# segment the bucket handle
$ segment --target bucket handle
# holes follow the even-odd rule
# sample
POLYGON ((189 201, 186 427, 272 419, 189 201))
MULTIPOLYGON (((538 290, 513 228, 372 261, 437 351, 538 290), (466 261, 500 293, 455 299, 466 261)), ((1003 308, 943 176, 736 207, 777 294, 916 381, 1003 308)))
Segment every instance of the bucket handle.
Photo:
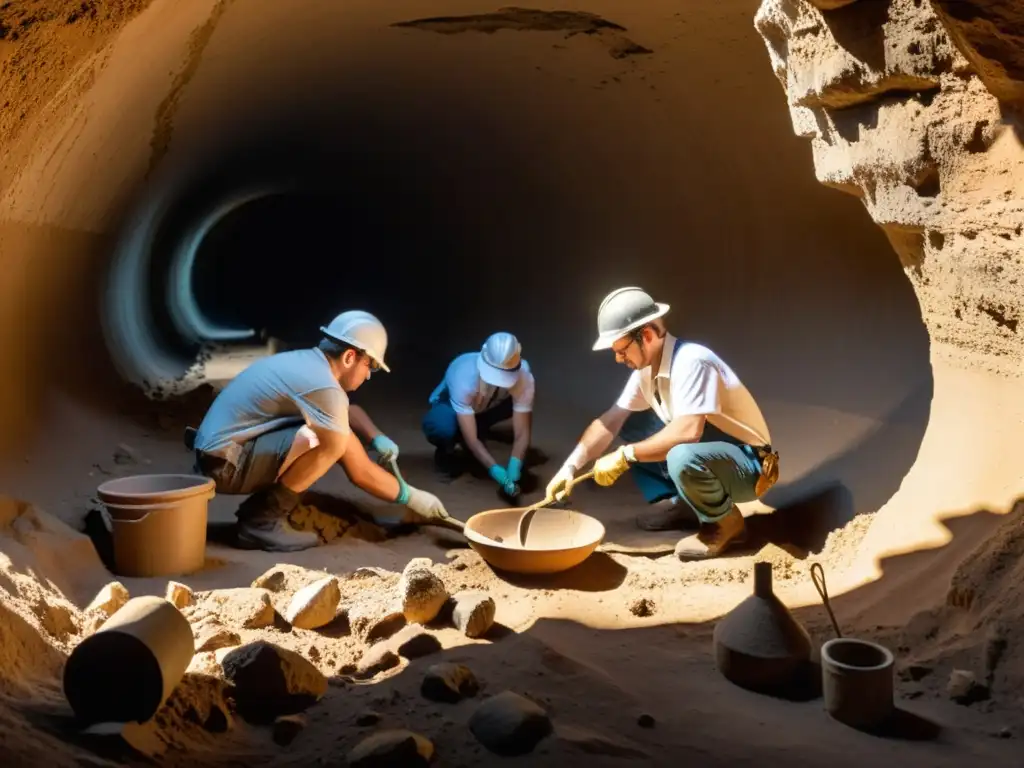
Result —
POLYGON ((837 638, 842 638, 843 636, 832 609, 825 582, 824 570, 820 563, 816 562, 811 565, 810 570, 811 577, 815 587, 821 597, 834 629, 837 638))
MULTIPOLYGON (((136 524, 144 522, 152 514, 158 511, 180 507, 180 504, 174 503, 164 503, 162 504, 132 505, 121 505, 115 504, 110 506, 125 508, 130 508, 134 510, 144 510, 145 514, 136 519, 119 519, 115 522, 119 524, 136 524)), ((113 531, 114 521, 105 503, 103 510, 101 508, 101 514, 108 531, 113 531)))

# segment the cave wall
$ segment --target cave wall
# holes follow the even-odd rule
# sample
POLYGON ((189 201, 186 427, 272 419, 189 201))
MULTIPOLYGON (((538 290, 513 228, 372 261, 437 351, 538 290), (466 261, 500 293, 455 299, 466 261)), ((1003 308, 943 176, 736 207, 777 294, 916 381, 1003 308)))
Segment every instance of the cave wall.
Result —
POLYGON ((871 217, 886 233, 918 295, 936 354, 1013 375, 1021 373, 1024 348, 1024 130, 1017 116, 1024 84, 1024 8, 1011 0, 902 0, 838 2, 827 0, 764 0, 754 22, 764 39, 775 73, 784 88, 795 133, 810 140, 818 181, 860 198, 871 217))

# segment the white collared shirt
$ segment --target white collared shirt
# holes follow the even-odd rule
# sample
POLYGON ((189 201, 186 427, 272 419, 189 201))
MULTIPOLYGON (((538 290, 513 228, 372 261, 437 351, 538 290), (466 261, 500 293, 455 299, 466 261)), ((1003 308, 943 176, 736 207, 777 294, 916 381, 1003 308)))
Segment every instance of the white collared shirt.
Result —
POLYGON ((432 393, 430 399, 431 404, 439 401, 446 392, 453 410, 458 414, 474 414, 481 413, 492 408, 511 396, 514 412, 528 413, 532 411, 534 399, 535 381, 527 361, 523 360, 515 383, 509 388, 498 388, 483 381, 480 376, 477 365, 478 352, 469 352, 458 356, 450 364, 442 381, 432 393))
POLYGON ((708 421, 721 430, 747 443, 754 445, 770 444, 770 432, 761 411, 750 393, 735 373, 720 357, 707 347, 693 342, 679 341, 671 334, 666 334, 662 359, 657 372, 652 376, 652 367, 632 372, 617 402, 618 407, 632 411, 642 411, 652 408, 664 424, 686 415, 705 415, 708 421))

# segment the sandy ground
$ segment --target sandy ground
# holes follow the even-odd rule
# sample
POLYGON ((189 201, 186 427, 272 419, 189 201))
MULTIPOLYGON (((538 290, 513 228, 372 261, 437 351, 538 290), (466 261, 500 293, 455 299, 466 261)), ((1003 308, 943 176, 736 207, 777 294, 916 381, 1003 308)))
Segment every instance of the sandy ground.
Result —
MULTIPOLYGON (((0 7, 0 96, 21 109, 2 112, 4 205, 0 236, 6 274, 3 314, 3 488, 18 499, 0 507, 0 745, 8 765, 141 763, 144 754, 163 764, 337 764, 366 735, 382 728, 409 727, 434 741, 441 766, 497 762, 468 727, 482 699, 508 689, 535 699, 553 719, 555 732, 518 763, 562 765, 572 756, 601 765, 631 759, 653 764, 965 765, 973 756, 994 765, 1018 765, 1024 659, 1019 646, 1022 506, 1007 514, 1020 482, 1005 467, 1023 423, 1018 383, 978 375, 937 365, 916 300, 885 239, 848 199, 838 201, 814 182, 810 159, 793 136, 751 21, 756 2, 727 3, 692 17, 654 7, 629 19, 630 29, 555 42, 544 36, 493 34, 431 22, 393 30, 386 23, 422 18, 428 11, 409 1, 385 20, 356 4, 344 24, 358 31, 342 46, 330 3, 306 3, 304 16, 280 4, 159 0, 108 49, 113 33, 146 3, 84 3, 80 15, 50 1, 24 1, 0 7), (757 550, 702 564, 598 553, 577 570, 546 580, 495 575, 459 538, 425 529, 386 540, 372 525, 349 526, 355 506, 373 511, 336 470, 308 498, 320 512, 310 518, 327 531, 347 531, 315 550, 287 557, 242 552, 218 543, 237 499, 215 498, 206 567, 182 579, 198 594, 197 627, 217 589, 244 588, 277 564, 303 568, 272 601, 280 615, 297 586, 326 572, 342 578, 342 606, 376 587, 348 577, 361 567, 381 567, 381 595, 413 557, 429 557, 448 591, 484 590, 496 601, 495 629, 472 642, 443 621, 429 629, 443 648, 357 683, 350 673, 367 649, 347 628, 295 629, 280 621, 254 630, 236 610, 221 613, 240 643, 268 639, 309 659, 331 682, 290 746, 276 744, 270 727, 246 723, 229 700, 216 657, 202 654, 158 717, 128 734, 136 752, 114 739, 87 739, 71 724, 59 681, 66 656, 95 626, 83 611, 111 578, 83 530, 99 482, 128 473, 189 470, 180 428, 201 418, 203 402, 142 404, 136 391, 119 391, 97 346, 93 288, 126 200, 147 199, 142 182, 163 161, 232 142, 284 93, 283 103, 329 134, 360 114, 371 115, 351 133, 375 148, 375 163, 336 177, 406 179, 407 167, 379 165, 411 124, 435 141, 456 129, 435 116, 470 113, 425 173, 456 180, 439 189, 461 202, 425 219, 499 258, 529 254, 549 287, 530 296, 565 314, 532 329, 538 371, 564 371, 564 349, 585 349, 584 307, 559 300, 570 279, 581 297, 621 278, 614 270, 591 275, 563 255, 565 241, 588 253, 660 253, 638 269, 652 282, 677 269, 681 226, 687 234, 689 280, 665 281, 692 334, 710 333, 748 372, 784 452, 782 489, 748 511, 757 550), (883 736, 858 733, 827 718, 820 700, 782 701, 738 689, 717 674, 710 649, 713 622, 750 594, 753 561, 772 560, 778 592, 820 643, 833 633, 807 573, 811 562, 823 563, 843 633, 883 641, 897 656, 896 699, 904 715, 883 736), (770 323, 724 324, 716 319, 720 301, 697 286, 719 261, 706 253, 738 258, 737 304, 782 306, 770 323), (466 664, 481 682, 482 694, 452 706, 427 701, 418 690, 426 666, 442 660, 466 664), (509 181, 501 190, 476 186, 481 166, 509 181), (313 119, 326 94, 342 108, 328 120, 313 119), (984 426, 985 451, 949 451, 972 443, 984 426), (946 690, 954 669, 975 682, 946 690), (511 210, 508 231, 490 224, 501 210, 511 210), (563 122, 532 118, 556 113, 572 100, 563 122), (242 106, 223 93, 250 94, 242 106), (493 144, 516 149, 497 159, 493 144), (538 232, 536 241, 508 235, 538 232)), ((415 428, 421 407, 393 394, 431 388, 433 370, 422 387, 403 377, 366 393, 369 412, 403 448, 402 469, 412 482, 437 492, 459 518, 500 505, 489 481, 466 477, 442 487, 429 475, 430 452, 415 428)), ((602 398, 585 357, 538 408, 536 442, 553 460, 537 470, 545 480, 592 412, 572 401, 574 391, 602 398)), ((631 524, 640 500, 628 480, 609 491, 580 488, 575 505, 605 522, 609 543, 649 544, 631 524)), ((123 579, 131 596, 165 594, 167 580, 123 579)), ((481 324, 499 322, 486 289, 472 308, 481 324)), ((428 199, 414 180, 402 191, 412 200, 428 199)))
MULTIPOLYGON (((483 698, 509 688, 538 701, 552 718, 556 731, 520 761, 552 766, 574 755, 605 765, 627 758, 658 764, 684 758, 699 765, 722 765, 751 760, 794 760, 807 765, 862 765, 866 760, 915 765, 960 765, 973 756, 998 765, 1014 765, 1021 719, 1019 701, 1024 666, 1012 634, 1019 611, 1014 600, 1024 509, 1006 518, 996 537, 957 570, 949 602, 896 627, 855 619, 845 606, 856 603, 856 591, 833 602, 844 634, 882 641, 897 654, 896 702, 905 713, 896 730, 884 736, 862 734, 828 719, 820 698, 792 702, 745 691, 725 681, 714 668, 711 638, 714 620, 750 593, 753 560, 771 559, 780 596, 797 595, 809 582, 809 563, 822 562, 829 577, 841 569, 863 523, 834 535, 819 554, 793 556, 773 545, 713 562, 682 564, 672 558, 596 554, 580 567, 562 575, 532 579, 496 574, 456 535, 429 528, 386 540, 372 525, 350 525, 373 506, 334 469, 307 498, 342 519, 344 534, 317 549, 288 556, 242 551, 216 543, 220 523, 229 523, 236 499, 219 495, 211 504, 211 541, 204 570, 181 579, 203 600, 209 590, 243 587, 277 565, 296 575, 272 598, 279 616, 298 587, 328 573, 345 578, 357 569, 373 566, 394 573, 378 586, 342 580, 342 606, 356 602, 368 591, 384 594, 412 557, 429 557, 449 593, 483 589, 497 604, 495 627, 483 638, 470 640, 444 621, 428 628, 444 648, 360 682, 348 676, 366 648, 345 626, 306 631, 283 625, 247 630, 240 615, 221 610, 223 623, 238 633, 241 643, 266 639, 304 655, 332 680, 325 696, 307 711, 304 729, 287 748, 274 743, 271 727, 248 724, 225 700, 213 654, 198 654, 186 678, 159 715, 128 740, 163 764, 239 764, 258 753, 281 765, 329 764, 374 729, 358 722, 411 729, 432 739, 442 765, 473 765, 495 758, 477 742, 466 724, 483 698), (425 668, 442 660, 468 665, 483 687, 477 697, 451 706, 428 701, 418 691, 425 668), (945 686, 953 668, 971 670, 990 695, 967 706, 953 702, 945 686), (229 715, 227 732, 210 732, 209 711, 216 704, 229 715), (654 729, 638 726, 641 714, 654 717, 654 729)), ((198 393, 186 407, 152 406, 113 429, 89 430, 83 414, 64 411, 63 418, 79 425, 96 463, 66 466, 62 505, 49 494, 67 528, 50 516, 12 507, 5 520, 4 610, 13 611, 4 648, 11 679, 6 688, 11 749, 24 758, 47 749, 69 761, 90 751, 131 763, 139 755, 111 738, 92 742, 75 733, 57 682, 63 655, 91 630, 81 611, 112 576, 101 564, 90 539, 71 530, 83 526, 98 481, 147 471, 187 471, 190 460, 177 435, 202 407, 198 393)), ((403 448, 401 464, 410 481, 441 494, 458 517, 500 505, 489 482, 466 475, 446 486, 431 477, 429 448, 413 429, 415 408, 398 406, 370 412, 403 448)), ((631 522, 639 503, 628 479, 611 490, 579 489, 576 507, 605 521, 611 540, 637 542, 631 522)), ((827 617, 819 605, 795 610, 818 643, 833 635, 827 617)), ((539 428, 538 445, 552 452, 563 445, 573 426, 548 422, 539 428)), ((132 596, 165 594, 168 579, 121 579, 132 596)), ((195 622, 208 610, 189 609, 195 622)))

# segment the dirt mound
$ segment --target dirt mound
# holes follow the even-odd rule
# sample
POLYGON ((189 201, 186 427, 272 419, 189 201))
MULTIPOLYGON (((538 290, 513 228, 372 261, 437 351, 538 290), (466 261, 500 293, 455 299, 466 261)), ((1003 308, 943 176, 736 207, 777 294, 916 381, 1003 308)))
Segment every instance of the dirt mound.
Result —
POLYGON ((898 636, 899 650, 908 660, 902 674, 930 695, 956 695, 949 685, 955 669, 967 672, 977 682, 972 702, 984 701, 983 709, 1002 703, 1011 704, 1019 699, 1019 692, 1024 684, 1024 503, 1019 503, 994 536, 965 559, 953 576, 945 605, 917 615, 898 636))

